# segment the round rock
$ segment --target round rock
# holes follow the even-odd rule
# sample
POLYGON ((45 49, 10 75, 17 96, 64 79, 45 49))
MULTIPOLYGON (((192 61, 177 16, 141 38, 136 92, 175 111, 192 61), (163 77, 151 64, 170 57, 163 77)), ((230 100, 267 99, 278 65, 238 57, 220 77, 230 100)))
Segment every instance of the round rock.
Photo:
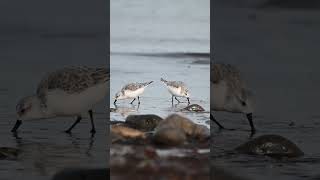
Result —
POLYGON ((288 157, 298 157, 304 155, 304 154, 299 148, 298 146, 289 140, 281 136, 277 135, 264 135, 259 137, 258 137, 236 148, 236 152, 237 151, 241 153, 257 155, 265 155, 277 158, 288 157))
POLYGON ((156 127, 163 119, 156 115, 148 114, 146 115, 129 115, 126 119, 125 124, 132 128, 137 129, 143 131, 153 131, 156 127))
POLYGON ((196 124, 189 119, 185 117, 181 116, 177 114, 171 114, 173 115, 169 115, 166 119, 161 122, 160 122, 155 131, 157 132, 159 130, 163 128, 171 127, 175 129, 180 129, 189 137, 200 139, 202 140, 207 138, 210 137, 210 131, 207 127, 200 125, 196 124))
POLYGON ((168 127, 170 126, 166 127, 158 128, 153 137, 153 139, 154 143, 164 145, 175 146, 183 144, 186 140, 186 134, 179 128, 168 127))
POLYGON ((144 139, 146 137, 144 132, 140 131, 136 129, 131 128, 121 125, 112 125, 111 128, 111 134, 117 135, 125 138, 142 138, 144 139))
POLYGON ((201 106, 197 104, 193 104, 191 105, 190 105, 182 109, 182 111, 197 112, 202 112, 206 110, 201 106))

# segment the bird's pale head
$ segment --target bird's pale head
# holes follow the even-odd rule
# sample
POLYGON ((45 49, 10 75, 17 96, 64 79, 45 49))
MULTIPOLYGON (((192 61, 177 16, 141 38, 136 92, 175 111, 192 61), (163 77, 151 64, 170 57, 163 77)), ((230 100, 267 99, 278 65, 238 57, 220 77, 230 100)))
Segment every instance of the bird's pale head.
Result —
POLYGON ((125 99, 125 97, 121 91, 116 93, 114 98, 116 99, 114 100, 118 100, 125 99))
POLYGON ((12 132, 16 132, 18 128, 19 128, 23 121, 28 120, 40 119, 45 117, 44 112, 41 111, 40 102, 37 96, 29 96, 24 98, 23 98, 18 102, 16 107, 17 119, 15 124, 11 131, 12 132))
POLYGON ((18 102, 16 107, 17 119, 20 120, 27 120, 38 119, 42 118, 42 114, 40 108, 40 104, 39 99, 35 96, 30 96, 23 98, 18 102))

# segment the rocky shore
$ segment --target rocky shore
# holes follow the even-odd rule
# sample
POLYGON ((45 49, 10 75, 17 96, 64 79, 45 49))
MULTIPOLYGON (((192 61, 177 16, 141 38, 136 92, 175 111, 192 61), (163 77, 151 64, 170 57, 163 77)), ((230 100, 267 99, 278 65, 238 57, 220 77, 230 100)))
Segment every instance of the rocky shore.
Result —
POLYGON ((173 114, 164 119, 156 115, 132 115, 127 117, 125 122, 111 125, 110 129, 112 142, 110 150, 110 175, 111 179, 119 180, 128 178, 135 179, 170 179, 174 180, 193 179, 210 179, 210 131, 207 127, 193 123, 192 121, 185 117, 177 114, 173 114))

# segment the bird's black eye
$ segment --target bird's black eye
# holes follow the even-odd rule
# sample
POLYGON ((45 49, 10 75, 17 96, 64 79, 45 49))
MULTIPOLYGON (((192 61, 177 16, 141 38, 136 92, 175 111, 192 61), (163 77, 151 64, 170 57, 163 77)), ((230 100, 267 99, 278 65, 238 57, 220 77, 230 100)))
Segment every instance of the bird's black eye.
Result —
POLYGON ((246 103, 243 101, 240 103, 244 106, 246 106, 246 103))

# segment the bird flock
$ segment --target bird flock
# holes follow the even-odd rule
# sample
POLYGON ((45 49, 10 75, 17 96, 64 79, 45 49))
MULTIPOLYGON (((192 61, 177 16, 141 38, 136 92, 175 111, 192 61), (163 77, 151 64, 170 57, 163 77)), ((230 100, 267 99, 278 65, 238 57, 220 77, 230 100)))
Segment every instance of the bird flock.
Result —
MULTIPOLYGON (((128 99, 132 99, 131 104, 137 99, 138 99, 138 104, 140 104, 140 95, 142 95, 146 87, 150 85, 154 81, 148 81, 150 82, 138 83, 130 83, 122 87, 120 91, 116 93, 114 103, 115 105, 118 100, 128 99)), ((167 81, 162 78, 159 80, 165 84, 168 90, 172 96, 171 101, 173 104, 174 98, 178 103, 182 102, 176 97, 183 97, 187 98, 188 104, 190 104, 190 96, 189 91, 186 85, 181 81, 167 81)))

